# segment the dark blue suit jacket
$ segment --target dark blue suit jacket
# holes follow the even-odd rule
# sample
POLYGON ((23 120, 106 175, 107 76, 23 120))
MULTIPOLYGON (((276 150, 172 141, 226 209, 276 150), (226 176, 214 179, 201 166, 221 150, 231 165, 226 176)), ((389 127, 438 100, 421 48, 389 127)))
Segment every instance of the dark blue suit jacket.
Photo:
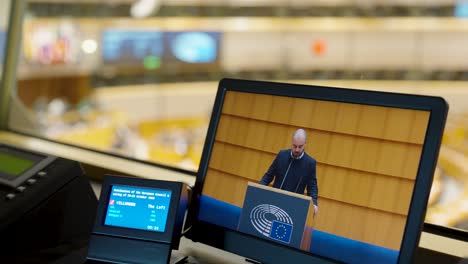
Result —
POLYGON ((316 175, 316 160, 314 159, 306 153, 299 160, 292 157, 290 148, 279 152, 268 170, 262 178, 259 183, 264 185, 268 185, 274 179, 273 187, 301 194, 303 194, 307 186, 307 195, 312 197, 314 205, 318 205, 317 201, 318 189, 316 175))

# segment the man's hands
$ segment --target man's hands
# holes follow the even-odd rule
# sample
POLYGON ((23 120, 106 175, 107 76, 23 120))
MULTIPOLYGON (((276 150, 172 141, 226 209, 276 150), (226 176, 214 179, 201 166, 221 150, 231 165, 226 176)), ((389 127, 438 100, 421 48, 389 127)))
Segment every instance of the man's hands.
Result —
POLYGON ((314 204, 314 218, 318 213, 318 206, 314 204))

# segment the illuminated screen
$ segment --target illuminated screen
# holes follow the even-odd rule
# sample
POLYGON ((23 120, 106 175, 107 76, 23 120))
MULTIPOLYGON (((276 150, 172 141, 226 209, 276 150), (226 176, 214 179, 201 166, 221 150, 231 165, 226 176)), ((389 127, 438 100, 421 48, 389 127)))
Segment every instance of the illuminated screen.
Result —
POLYGON ((172 192, 168 190, 155 189, 135 187, 117 185, 113 185, 109 199, 104 223, 105 225, 122 227, 126 228, 139 229, 158 232, 164 232, 165 230, 171 197, 172 192))
POLYGON ((163 33, 158 31, 140 30, 105 30, 102 35, 102 56, 105 63, 118 64, 139 64, 150 69, 158 69, 161 65, 161 58, 164 52, 163 39, 163 33))
POLYGON ((173 73, 176 72, 213 72, 220 69, 219 62, 220 50, 221 32, 197 31, 181 31, 177 32, 164 32, 164 41, 166 49, 163 59, 166 71, 173 73))
POLYGON ((168 41, 172 57, 180 62, 197 64, 206 63, 211 63, 217 60, 218 54, 218 49, 220 37, 220 32, 167 32, 165 35, 168 41))
POLYGON ((9 175, 17 176, 28 169, 36 163, 36 162, 31 160, 19 157, 15 155, 13 155, 9 153, 0 152, 0 171, 9 175))
POLYGON ((0 64, 3 64, 4 56, 5 52, 6 34, 4 31, 0 31, 0 64))
POLYGON ((464 18, 468 17, 468 3, 465 1, 457 1, 455 6, 454 13, 455 17, 464 18))
POLYGON ((198 219, 202 221, 309 252, 324 257, 349 263, 397 263, 402 242, 431 111, 291 97, 227 90, 222 103, 222 109, 215 130, 214 139, 203 184, 198 213, 198 219), (251 188, 252 183, 268 184, 276 189, 280 188, 309 199, 304 202, 294 202, 298 199, 275 194, 266 198, 262 188, 251 188), (306 134, 306 142, 295 142, 298 129, 303 129, 306 134), (304 219, 295 214, 301 210, 309 213, 304 219), (317 203, 318 211, 315 217, 313 203, 317 203))

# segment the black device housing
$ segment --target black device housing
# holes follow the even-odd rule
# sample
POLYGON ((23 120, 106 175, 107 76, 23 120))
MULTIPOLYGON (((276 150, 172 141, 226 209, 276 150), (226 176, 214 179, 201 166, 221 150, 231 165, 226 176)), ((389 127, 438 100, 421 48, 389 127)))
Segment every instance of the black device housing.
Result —
POLYGON ((35 157, 35 164, 25 171, 15 177, 15 185, 0 183, 0 249, 2 260, 12 260, 16 263, 27 262, 36 263, 47 262, 63 253, 69 252, 65 248, 81 247, 87 244, 91 231, 97 205, 97 199, 87 178, 81 166, 78 162, 4 144, 0 144, 2 149, 19 157, 35 157), (49 255, 45 252, 55 252, 49 255), (17 181, 20 177, 23 181, 17 181))
POLYGON ((182 231, 188 199, 188 192, 186 184, 181 182, 177 182, 117 176, 113 175, 106 175, 102 184, 101 193, 95 221, 88 249, 87 260, 96 262, 107 263, 124 263, 128 262, 135 263, 169 263, 172 248, 173 249, 178 249, 180 238, 182 231), (166 222, 166 227, 164 232, 158 232, 114 226, 104 225, 105 218, 111 190, 113 185, 122 185, 136 187, 163 189, 172 191, 168 214, 166 222))

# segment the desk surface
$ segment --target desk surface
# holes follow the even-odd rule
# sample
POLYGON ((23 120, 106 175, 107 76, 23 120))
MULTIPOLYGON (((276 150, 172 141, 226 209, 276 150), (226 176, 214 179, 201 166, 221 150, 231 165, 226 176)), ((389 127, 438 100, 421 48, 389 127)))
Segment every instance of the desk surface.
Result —
MULTIPOLYGON (((213 264, 217 263, 234 264, 247 263, 245 258, 213 247, 198 243, 193 242, 185 238, 182 238, 179 250, 173 251, 174 259, 179 259, 183 256, 188 256, 187 261, 181 263, 196 264, 213 264)), ((446 264, 455 263, 467 263, 468 259, 463 260, 457 257, 452 256, 422 248, 418 248, 415 254, 414 263, 448 263, 446 264)), ((81 264, 85 262, 87 248, 84 247, 70 252, 62 257, 56 259, 49 262, 26 262, 29 263, 40 263, 67 264, 81 264)))

